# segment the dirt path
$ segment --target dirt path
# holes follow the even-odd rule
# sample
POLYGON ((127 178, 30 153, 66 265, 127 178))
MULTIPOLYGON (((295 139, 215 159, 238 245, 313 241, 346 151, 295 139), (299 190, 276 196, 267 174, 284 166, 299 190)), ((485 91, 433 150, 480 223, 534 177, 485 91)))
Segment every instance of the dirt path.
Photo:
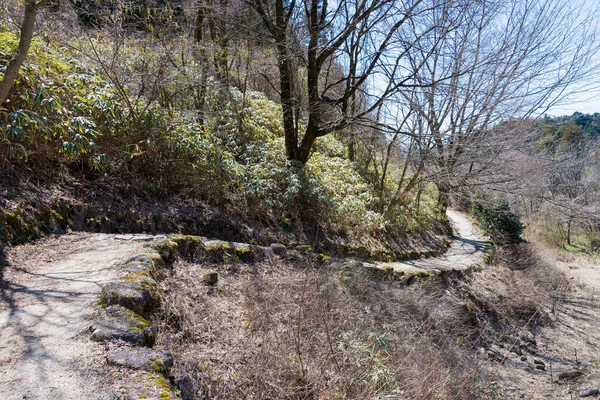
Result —
MULTIPOLYGON (((27 245, 9 249, 7 260, 0 260, 0 400, 25 399, 105 399, 104 388, 110 385, 104 359, 105 347, 90 341, 87 334, 102 285, 117 278, 117 271, 113 266, 129 257, 147 241, 163 238, 144 235, 104 235, 80 234, 51 238, 34 245, 27 245)), ((448 214, 457 236, 447 254, 441 257, 393 264, 395 269, 410 270, 421 270, 447 268, 464 268, 479 260, 485 249, 485 238, 479 234, 467 216, 450 210, 448 214)))
MULTIPOLYGON (((102 285, 117 278, 117 270, 112 267, 130 256, 149 241, 164 238, 144 235, 106 235, 80 234, 51 238, 39 243, 9 249, 6 260, 0 259, 0 400, 30 399, 106 399, 105 389, 115 385, 107 371, 104 346, 89 340, 88 332, 102 285)), ((600 264, 596 258, 564 257, 546 253, 546 261, 571 276, 575 288, 555 303, 555 323, 536 332, 538 353, 527 355, 526 362, 512 354, 498 370, 495 362, 491 366, 501 387, 497 398, 516 399, 569 398, 584 387, 600 387, 600 264), (586 375, 577 381, 564 384, 556 384, 556 374, 582 365, 582 361, 588 364, 586 375), (544 361, 549 368, 541 371, 528 367, 534 357, 544 361)), ((399 271, 423 271, 446 268, 453 269, 466 268, 480 261, 486 250, 486 239, 464 214, 449 209, 448 214, 456 236, 448 252, 443 256, 406 262, 378 264, 377 267, 390 266, 399 271)))
POLYGON ((140 235, 97 235, 81 234, 49 239, 39 244, 21 246, 9 250, 7 260, 0 260, 0 400, 23 399, 102 399, 102 374, 98 373, 104 364, 103 349, 84 335, 89 326, 102 285, 116 277, 116 271, 112 266, 132 254, 152 237, 140 235))
POLYGON ((439 257, 392 263, 381 263, 377 264, 378 267, 391 266, 397 271, 408 271, 406 272, 446 269, 464 269, 476 263, 481 261, 481 257, 485 254, 487 238, 476 228, 469 218, 464 214, 454 210, 448 210, 447 214, 453 228, 455 236, 451 246, 445 254, 439 257))

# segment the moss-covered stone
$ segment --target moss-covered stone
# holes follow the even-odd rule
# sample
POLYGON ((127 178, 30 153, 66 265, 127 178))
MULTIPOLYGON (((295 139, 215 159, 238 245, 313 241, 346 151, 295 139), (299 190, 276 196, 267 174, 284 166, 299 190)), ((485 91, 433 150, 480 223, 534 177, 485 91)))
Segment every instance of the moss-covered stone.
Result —
POLYGON ((90 329, 92 333, 91 340, 102 342, 116 340, 120 340, 141 346, 146 346, 150 347, 154 345, 156 335, 154 330, 146 319, 140 315, 132 311, 119 306, 111 306, 106 311, 106 317, 98 320, 93 323, 90 329))
POLYGON ((119 305, 145 316, 149 315, 160 306, 161 300, 155 280, 148 278, 140 278, 130 275, 124 278, 124 280, 110 283, 102 288, 100 299, 100 304, 104 306, 113 305, 119 305))
POLYGON ((287 247, 283 244, 279 243, 272 243, 270 246, 274 254, 278 255, 282 255, 287 251, 287 247))
POLYGON ((19 207, 13 211, 6 211, 0 214, 0 242, 3 242, 15 245, 18 244, 22 244, 40 238, 42 234, 40 223, 35 218, 33 213, 29 212, 24 207, 19 207))
POLYGON ((59 233, 63 232, 66 226, 65 219, 61 214, 50 207, 50 205, 45 205, 40 208, 39 213, 39 220, 43 225, 46 231, 54 233, 59 233))
POLYGON ((356 271, 362 268, 364 263, 360 261, 352 259, 349 259, 344 262, 343 267, 344 269, 352 271, 356 271))
POLYGON ((258 246, 247 244, 235 243, 235 253, 238 259, 243 262, 253 262, 258 261, 264 258, 264 253, 263 249, 258 246))
POLYGON ((394 260, 394 254, 392 251, 385 249, 373 249, 375 250, 371 250, 369 256, 371 260, 384 261, 385 261, 389 262, 394 260))
POLYGON ((178 251, 178 243, 175 241, 170 239, 166 239, 158 243, 153 245, 152 248, 157 251, 165 263, 169 265, 173 263, 177 257, 178 251))
POLYGON ((153 266, 145 263, 133 262, 127 262, 120 266, 121 271, 127 273, 127 275, 131 275, 139 277, 151 278, 155 278, 158 276, 154 270, 153 266))
POLYGON ((312 252, 313 250, 313 246, 309 244, 304 244, 300 245, 295 246, 295 250, 302 254, 307 254, 312 252))
POLYGON ((364 245, 354 247, 348 248, 347 247, 346 251, 349 257, 369 258, 371 251, 368 247, 364 245))
POLYGON ((124 347, 110 350, 107 355, 107 363, 113 365, 117 365, 136 370, 141 370, 151 372, 158 374, 168 374, 173 364, 173 357, 170 353, 163 351, 144 348, 140 348, 124 347))
POLYGON ((191 261, 198 260, 204 257, 205 251, 204 244, 201 237, 197 236, 187 235, 177 235, 170 238, 178 245, 177 249, 180 256, 191 261))
POLYGON ((209 269, 202 272, 202 280, 205 285, 211 285, 209 286, 216 285, 218 282, 218 274, 215 270, 209 269))
POLYGON ((143 264, 148 266, 152 271, 152 276, 161 276, 165 269, 166 265, 162 257, 156 252, 151 250, 151 251, 140 253, 130 258, 125 264, 143 264))
POLYGON ((205 247, 206 257, 208 261, 220 263, 221 262, 234 262, 238 261, 235 247, 233 243, 217 240, 211 240, 204 243, 205 247))

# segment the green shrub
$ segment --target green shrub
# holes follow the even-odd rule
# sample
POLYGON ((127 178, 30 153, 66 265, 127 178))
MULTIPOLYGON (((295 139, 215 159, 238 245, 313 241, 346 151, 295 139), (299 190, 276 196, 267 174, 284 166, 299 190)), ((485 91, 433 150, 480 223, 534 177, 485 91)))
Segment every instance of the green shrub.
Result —
MULTIPOLYGON (((38 160, 65 162, 86 155, 91 168, 99 170, 109 157, 98 148, 97 140, 100 135, 111 135, 116 133, 127 117, 122 111, 121 102, 115 90, 94 72, 84 69, 72 58, 58 56, 42 48, 40 42, 34 41, 27 60, 16 82, 10 100, 0 114, 0 151, 6 152, 10 158, 27 158, 30 149, 34 149, 38 160)), ((17 35, 3 31, 0 35, 0 63, 7 63, 17 45, 17 35)))
POLYGON ((474 202, 470 204, 470 212, 476 218, 480 225, 491 237, 494 242, 500 244, 514 244, 522 242, 521 234, 524 228, 519 219, 515 214, 511 212, 508 204, 504 203, 490 207, 479 202, 474 202))
POLYGON ((600 252, 600 234, 596 232, 592 232, 587 235, 587 250, 590 252, 600 252))
MULTIPOLYGON (((227 88, 212 79, 203 81, 206 85, 201 122, 196 114, 197 84, 204 71, 192 57, 180 68, 170 68, 157 78, 159 96, 143 92, 142 75, 159 67, 159 55, 143 47, 141 55, 135 51, 135 43, 128 42, 117 67, 122 69, 111 73, 112 81, 106 78, 105 72, 86 66, 77 54, 63 49, 52 49, 35 41, 5 110, 0 110, 0 152, 7 152, 10 157, 2 157, 1 163, 31 162, 46 173, 57 166, 67 172, 86 166, 117 178, 124 173, 137 178, 154 193, 184 194, 216 204, 230 204, 254 216, 275 219, 292 231, 296 222, 307 222, 311 225, 354 235, 394 230, 393 223, 405 230, 420 229, 424 222, 438 218, 411 208, 401 210, 394 221, 385 223, 377 210, 378 201, 371 186, 361 174, 358 165, 347 158, 344 145, 331 134, 318 139, 306 168, 287 161, 281 119, 281 107, 261 93, 227 88), (118 76, 131 76, 131 87, 122 87, 118 76)), ((6 63, 17 43, 15 34, 1 32, 0 37, 0 63, 6 63)), ((96 38, 94 44, 100 50, 109 45, 96 38)), ((423 196, 422 204, 426 204, 430 196, 423 196)))

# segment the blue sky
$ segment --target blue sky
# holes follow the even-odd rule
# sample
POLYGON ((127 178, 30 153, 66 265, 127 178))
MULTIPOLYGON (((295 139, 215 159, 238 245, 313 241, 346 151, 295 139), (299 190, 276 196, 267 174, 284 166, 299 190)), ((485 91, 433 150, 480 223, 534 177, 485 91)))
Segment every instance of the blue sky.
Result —
POLYGON ((565 101, 561 104, 556 105, 550 108, 547 114, 554 116, 570 115, 577 111, 588 114, 592 114, 596 112, 600 112, 600 90, 594 93, 589 93, 581 94, 565 101))

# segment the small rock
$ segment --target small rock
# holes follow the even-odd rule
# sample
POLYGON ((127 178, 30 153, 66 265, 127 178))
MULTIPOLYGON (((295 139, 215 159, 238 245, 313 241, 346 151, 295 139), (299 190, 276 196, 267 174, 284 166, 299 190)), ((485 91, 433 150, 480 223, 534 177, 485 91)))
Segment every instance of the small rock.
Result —
POLYGON ((520 359, 522 361, 527 361, 527 357, 525 356, 521 356, 520 359))
POLYGON ((545 371, 546 368, 545 365, 539 364, 535 364, 535 369, 545 371))
POLYGON ((578 378, 583 375, 583 372, 579 370, 575 369, 574 370, 566 371, 559 374, 558 377, 559 380, 574 380, 578 378))
POLYGON ((117 365, 126 367, 132 369, 158 373, 168 373, 173 364, 173 356, 169 353, 164 351, 141 348, 133 347, 135 348, 121 348, 109 351, 107 355, 107 363, 113 365, 117 365))
POLYGON ((285 253, 287 249, 286 246, 280 243, 273 243, 269 246, 276 255, 281 255, 285 253))
POLYGON ((107 318, 95 321, 89 329, 92 333, 90 340, 100 342, 104 342, 116 340, 121 340, 130 343, 142 346, 153 346, 155 341, 155 332, 147 320, 131 311, 119 306, 112 306, 106 309, 107 318))
POLYGON ((534 364, 538 365, 542 365, 545 366, 545 363, 542 361, 538 359, 535 359, 533 360, 534 364))
POLYGON ((176 371, 174 379, 175 386, 179 389, 181 398, 183 400, 194 400, 195 398, 196 390, 195 386, 194 381, 191 376, 187 373, 179 371, 176 371))
POLYGON ((218 280, 218 273, 213 270, 209 270, 204 272, 203 271, 203 275, 202 280, 205 285, 209 285, 211 286, 217 284, 218 280))
POLYGON ((158 300, 157 283, 150 278, 141 278, 134 281, 120 281, 108 283, 102 289, 100 302, 105 305, 120 305, 126 308, 143 315, 148 315, 161 304, 158 300))
POLYGON ((313 251, 313 247, 311 245, 307 244, 302 244, 304 245, 297 245, 295 249, 302 254, 305 254, 310 253, 313 251))
POLYGON ((591 387, 587 387, 580 390, 579 396, 583 398, 584 397, 596 396, 600 394, 600 390, 596 388, 591 387))
POLYGON ((487 356, 491 359, 500 361, 502 358, 501 354, 495 350, 493 349, 489 349, 487 352, 487 356))
POLYGON ((535 337, 531 332, 527 331, 523 336, 524 340, 529 343, 530 343, 535 346, 537 343, 535 337))

